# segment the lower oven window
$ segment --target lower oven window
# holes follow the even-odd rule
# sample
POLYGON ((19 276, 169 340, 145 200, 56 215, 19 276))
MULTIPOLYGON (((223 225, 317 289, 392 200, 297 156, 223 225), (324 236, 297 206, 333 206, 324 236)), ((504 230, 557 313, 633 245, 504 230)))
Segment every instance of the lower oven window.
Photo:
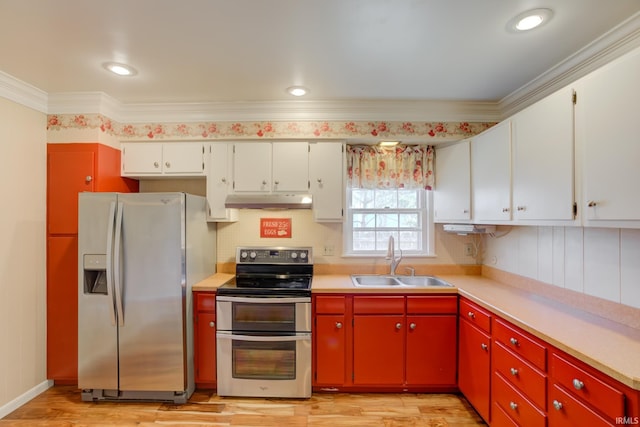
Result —
POLYGON ((234 339, 232 346, 232 364, 233 378, 244 379, 287 380, 295 379, 296 369, 296 342, 261 342, 243 341, 234 339))

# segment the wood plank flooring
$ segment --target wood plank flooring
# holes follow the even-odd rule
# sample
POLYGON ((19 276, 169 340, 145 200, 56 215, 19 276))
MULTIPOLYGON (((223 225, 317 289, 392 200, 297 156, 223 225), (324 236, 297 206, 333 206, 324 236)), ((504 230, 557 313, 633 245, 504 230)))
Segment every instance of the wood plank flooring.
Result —
POLYGON ((230 426, 317 427, 400 426, 465 427, 486 425, 462 396, 451 394, 377 394, 315 393, 309 400, 246 398, 227 398, 219 397, 209 390, 197 390, 187 404, 181 405, 158 403, 140 403, 82 402, 79 390, 72 386, 55 386, 0 420, 0 426, 139 426, 230 426))

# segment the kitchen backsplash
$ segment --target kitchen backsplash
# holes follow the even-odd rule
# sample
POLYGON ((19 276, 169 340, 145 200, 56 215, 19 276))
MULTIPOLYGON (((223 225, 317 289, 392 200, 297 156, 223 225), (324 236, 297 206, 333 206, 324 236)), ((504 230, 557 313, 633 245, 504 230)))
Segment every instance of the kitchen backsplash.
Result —
POLYGON ((486 239, 486 249, 484 264, 499 269, 577 292, 634 307, 640 309, 640 230, 632 229, 599 228, 583 227, 543 227, 525 226, 515 227, 499 226, 496 235, 503 237, 486 239))

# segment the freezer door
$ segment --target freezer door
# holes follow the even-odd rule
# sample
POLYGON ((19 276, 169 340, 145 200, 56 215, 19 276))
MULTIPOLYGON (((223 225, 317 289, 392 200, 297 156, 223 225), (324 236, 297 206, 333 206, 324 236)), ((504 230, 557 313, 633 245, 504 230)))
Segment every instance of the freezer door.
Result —
POLYGON ((83 389, 101 389, 116 390, 118 386, 118 355, 117 330, 113 297, 113 282, 107 283, 112 278, 111 271, 106 274, 111 262, 111 256, 109 252, 109 243, 113 241, 115 210, 117 195, 113 193, 79 193, 78 250, 78 388, 83 389))
POLYGON ((120 194, 118 200, 121 210, 121 228, 116 227, 116 251, 114 272, 121 300, 120 325, 119 331, 120 381, 120 391, 182 391, 186 389, 184 334, 185 268, 185 231, 184 227, 185 197, 183 193, 140 193, 136 194, 120 194))

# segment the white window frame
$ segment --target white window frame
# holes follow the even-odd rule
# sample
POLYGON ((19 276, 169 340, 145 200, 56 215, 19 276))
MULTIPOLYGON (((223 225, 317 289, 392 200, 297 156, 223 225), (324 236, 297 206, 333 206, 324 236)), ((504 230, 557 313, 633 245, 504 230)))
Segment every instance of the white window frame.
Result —
MULTIPOLYGON (((415 257, 435 256, 434 248, 435 236, 435 230, 433 218, 433 191, 418 189, 419 193, 419 201, 420 207, 417 209, 420 215, 421 227, 422 250, 402 250, 402 257, 415 257)), ((380 257, 385 257, 387 252, 387 247, 367 251, 353 249, 353 217, 354 213, 362 213, 363 209, 355 209, 351 207, 351 188, 346 188, 345 215, 345 219, 343 227, 343 253, 345 256, 380 257)), ((415 211, 415 209, 402 209, 388 208, 386 209, 367 209, 363 211, 372 213, 383 212, 408 212, 415 211)), ((399 243, 396 238, 395 245, 397 251, 399 243)))

